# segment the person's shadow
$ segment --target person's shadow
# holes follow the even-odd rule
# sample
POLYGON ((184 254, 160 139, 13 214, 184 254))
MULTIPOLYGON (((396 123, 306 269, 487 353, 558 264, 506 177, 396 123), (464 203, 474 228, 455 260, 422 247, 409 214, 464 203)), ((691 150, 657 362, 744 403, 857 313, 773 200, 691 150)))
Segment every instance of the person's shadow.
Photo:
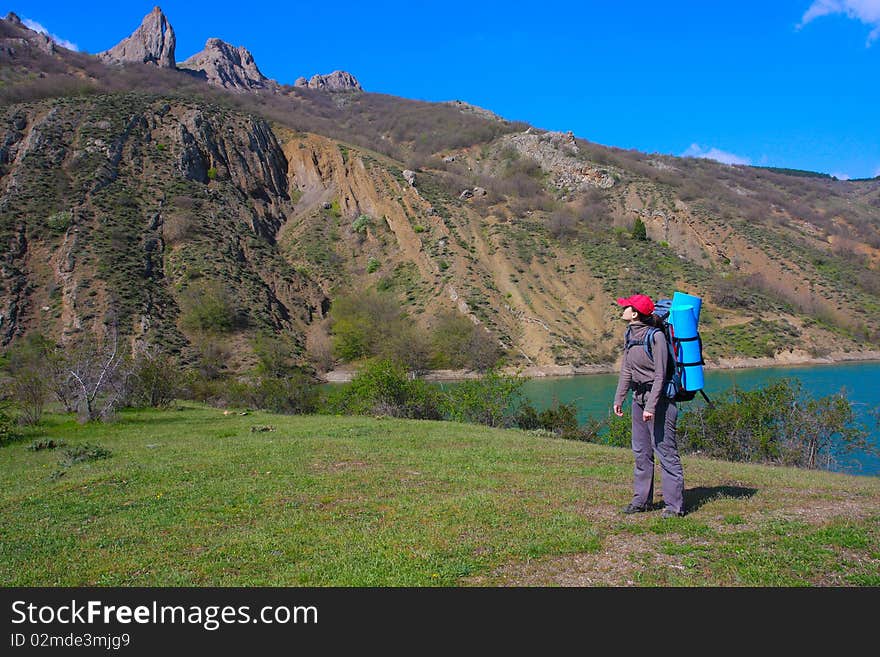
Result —
POLYGON ((689 514, 715 499, 724 497, 741 499, 752 497, 759 489, 739 486, 723 485, 725 486, 705 487, 697 487, 684 490, 684 503, 686 511, 689 514))

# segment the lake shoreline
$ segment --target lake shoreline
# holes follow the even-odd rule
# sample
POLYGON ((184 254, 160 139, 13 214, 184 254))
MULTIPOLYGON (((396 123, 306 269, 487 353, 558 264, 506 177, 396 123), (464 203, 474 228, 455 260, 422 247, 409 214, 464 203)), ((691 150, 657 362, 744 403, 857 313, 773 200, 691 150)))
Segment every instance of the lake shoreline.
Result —
MULTIPOLYGON (((739 357, 735 358, 721 358, 706 361, 705 370, 747 369, 806 365, 832 365, 850 362, 859 362, 880 361, 880 351, 844 352, 832 352, 823 357, 816 357, 805 351, 799 350, 791 350, 772 357, 752 358, 739 357)), ((518 374, 524 377, 533 378, 584 376, 600 374, 616 374, 619 370, 620 366, 619 362, 582 366, 564 365, 530 366, 515 368, 506 368, 501 371, 505 374, 518 374)), ((418 377, 427 381, 452 381, 479 378, 481 373, 466 370, 431 370, 418 377)), ((356 373, 355 369, 337 369, 323 374, 322 380, 327 383, 341 383, 351 381, 356 373)))

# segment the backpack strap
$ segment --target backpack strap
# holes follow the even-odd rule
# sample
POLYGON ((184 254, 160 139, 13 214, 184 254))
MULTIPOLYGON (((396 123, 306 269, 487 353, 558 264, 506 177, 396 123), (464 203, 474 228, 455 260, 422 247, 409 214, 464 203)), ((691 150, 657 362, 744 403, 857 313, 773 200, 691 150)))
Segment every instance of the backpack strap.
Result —
POLYGON ((644 347, 647 354, 649 358, 653 361, 653 357, 652 348, 655 334, 661 329, 654 327, 648 330, 645 335, 644 340, 644 347))
POLYGON ((624 350, 627 351, 633 346, 641 344, 641 341, 633 341, 631 338, 631 327, 627 326, 624 337, 624 350))
POLYGON ((655 327, 649 328, 641 340, 631 340, 631 328, 627 327, 625 334, 625 340, 624 349, 626 351, 633 346, 639 345, 643 346, 649 358, 653 361, 652 345, 653 347, 654 336, 660 329, 655 327))

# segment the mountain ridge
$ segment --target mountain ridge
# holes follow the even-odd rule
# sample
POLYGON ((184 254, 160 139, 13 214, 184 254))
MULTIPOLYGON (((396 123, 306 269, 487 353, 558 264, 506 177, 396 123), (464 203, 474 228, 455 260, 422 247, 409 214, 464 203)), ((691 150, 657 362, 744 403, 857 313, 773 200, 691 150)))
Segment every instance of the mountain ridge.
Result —
POLYGON ((846 182, 603 147, 564 133, 546 132, 456 103, 427 103, 350 90, 337 95, 306 86, 247 92, 205 86, 206 80, 141 62, 120 69, 59 48, 50 53, 36 40, 28 50, 16 40, 33 38, 4 20, 0 37, 0 65, 10 82, 0 118, 0 235, 3 239, 0 335, 5 345, 35 329, 66 343, 90 334, 104 335, 114 320, 131 344, 157 344, 191 361, 226 352, 232 371, 253 363, 252 339, 263 332, 283 336, 301 362, 309 361, 308 343, 333 338, 329 317, 334 300, 358 290, 381 290, 395 298, 413 325, 428 336, 447 311, 467 318, 506 350, 509 364, 529 368, 585 370, 609 365, 617 359, 615 296, 640 290, 656 296, 680 289, 705 297, 704 341, 708 360, 870 353, 880 338, 870 318, 880 307, 878 181, 846 182), (192 319, 194 298, 227 304, 231 327, 218 333, 192 319), (69 94, 57 80, 90 85, 86 94, 69 94), (644 223, 647 240, 634 239, 635 221, 644 223))
MULTIPOLYGON (((208 38, 204 49, 178 64, 175 59, 176 36, 170 22, 158 5, 145 16, 140 25, 132 34, 113 47, 97 54, 102 60, 115 64, 138 63, 151 63, 163 68, 187 71, 202 78, 209 84, 238 92, 267 91, 282 93, 281 85, 261 73, 250 51, 243 46, 234 46, 214 37, 208 38)), ((308 82, 302 77, 297 79, 294 86, 306 86, 310 88, 336 91, 345 90, 362 90, 361 85, 353 75, 344 71, 335 71, 326 75, 314 75, 308 82)))

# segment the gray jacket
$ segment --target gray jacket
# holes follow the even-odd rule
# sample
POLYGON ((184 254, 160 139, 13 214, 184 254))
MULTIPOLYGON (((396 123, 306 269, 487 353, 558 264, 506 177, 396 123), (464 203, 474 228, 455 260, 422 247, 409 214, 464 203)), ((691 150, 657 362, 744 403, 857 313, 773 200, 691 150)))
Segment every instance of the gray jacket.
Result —
MULTIPOLYGON (((664 333, 658 330, 654 333, 652 349, 653 361, 647 354, 642 344, 636 344, 625 350, 617 388, 614 400, 615 405, 622 405, 632 384, 651 382, 651 390, 644 392, 634 392, 634 400, 648 412, 654 413, 659 399, 663 391, 667 367, 667 343, 664 333)), ((634 322, 631 326, 630 341, 635 342, 643 341, 646 332, 652 327, 640 322, 634 322)))

